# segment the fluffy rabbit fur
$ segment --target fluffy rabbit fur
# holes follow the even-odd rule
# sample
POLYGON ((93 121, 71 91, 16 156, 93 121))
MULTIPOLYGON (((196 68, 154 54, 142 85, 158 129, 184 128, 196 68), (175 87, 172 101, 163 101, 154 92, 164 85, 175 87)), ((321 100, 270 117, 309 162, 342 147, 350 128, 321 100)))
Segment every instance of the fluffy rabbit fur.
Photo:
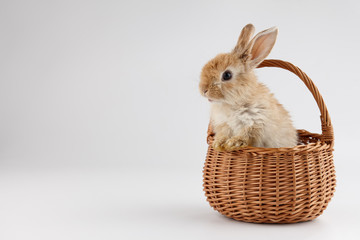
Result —
POLYGON ((284 108, 275 98, 268 88, 257 80, 253 70, 267 57, 275 43, 278 31, 276 27, 271 28, 258 33, 255 37, 251 39, 254 32, 254 25, 248 24, 242 30, 236 46, 232 52, 218 55, 204 66, 202 70, 199 88, 202 95, 209 99, 211 103, 211 123, 215 136, 213 147, 218 150, 232 151, 247 146, 275 148, 284 147, 294 147, 297 143, 297 134, 288 113, 284 108))

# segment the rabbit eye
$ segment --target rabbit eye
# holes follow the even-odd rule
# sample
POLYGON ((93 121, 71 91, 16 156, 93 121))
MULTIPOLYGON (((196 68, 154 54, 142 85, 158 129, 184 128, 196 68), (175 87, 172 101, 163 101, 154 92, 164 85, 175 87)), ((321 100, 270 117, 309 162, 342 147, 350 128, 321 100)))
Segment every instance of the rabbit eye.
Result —
POLYGON ((232 74, 231 71, 227 70, 222 74, 222 81, 227 81, 231 79, 232 78, 232 74))

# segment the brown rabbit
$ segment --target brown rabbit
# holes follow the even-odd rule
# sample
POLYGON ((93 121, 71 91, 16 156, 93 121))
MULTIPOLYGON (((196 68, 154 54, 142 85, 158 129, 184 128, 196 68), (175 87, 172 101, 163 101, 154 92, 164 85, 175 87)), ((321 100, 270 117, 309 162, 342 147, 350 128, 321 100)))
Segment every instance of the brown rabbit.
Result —
POLYGON ((259 33, 251 40, 254 30, 253 24, 248 24, 242 30, 236 46, 232 52, 218 55, 203 67, 199 86, 201 94, 211 101, 211 124, 215 134, 215 138, 213 143, 213 147, 218 150, 234 151, 246 146, 275 148, 284 147, 294 147, 297 143, 297 134, 288 113, 284 108, 275 98, 268 88, 257 80, 253 70, 267 57, 275 43, 278 32, 276 27, 265 30, 259 33))

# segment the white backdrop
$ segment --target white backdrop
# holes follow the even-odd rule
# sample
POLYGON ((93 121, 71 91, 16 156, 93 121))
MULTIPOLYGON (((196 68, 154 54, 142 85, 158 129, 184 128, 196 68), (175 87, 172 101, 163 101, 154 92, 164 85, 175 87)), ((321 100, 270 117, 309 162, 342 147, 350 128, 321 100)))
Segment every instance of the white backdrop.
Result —
MULTIPOLYGON (((44 1, 2 0, 0 4, 0 226, 0 239, 192 239, 230 237, 313 239, 317 238, 339 239, 338 234, 345 234, 350 240, 360 236, 358 228, 360 209, 358 205, 358 179, 359 157, 356 150, 360 145, 359 116, 360 84, 358 71, 360 6, 357 1, 111 1, 44 1), (274 26, 279 26, 278 40, 269 58, 287 60, 298 66, 312 78, 322 94, 328 107, 335 131, 335 163, 338 181, 337 191, 325 214, 315 221, 303 224, 280 226, 246 224, 228 220, 210 209, 202 193, 202 168, 207 146, 205 142, 209 105, 199 94, 197 87, 202 66, 215 55, 232 49, 243 26, 252 22, 258 31, 274 26)), ((290 73, 279 69, 259 69, 257 73, 261 82, 266 83, 292 115, 296 127, 315 132, 320 132, 319 112, 314 100, 301 81, 290 73)))

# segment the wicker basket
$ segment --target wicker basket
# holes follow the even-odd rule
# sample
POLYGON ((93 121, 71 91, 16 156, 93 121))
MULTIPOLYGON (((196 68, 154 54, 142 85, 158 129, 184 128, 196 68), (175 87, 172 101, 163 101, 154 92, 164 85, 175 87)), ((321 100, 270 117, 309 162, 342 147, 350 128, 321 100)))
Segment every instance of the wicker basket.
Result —
POLYGON ((227 152, 218 152, 211 147, 214 139, 214 135, 209 124, 207 141, 209 145, 203 172, 204 189, 207 200, 214 209, 226 216, 240 221, 262 223, 292 223, 312 220, 322 214, 334 194, 336 181, 333 160, 333 130, 328 112, 322 97, 317 88, 308 76, 295 66, 290 63, 279 60, 266 60, 258 67, 279 67, 290 71, 297 75, 305 84, 312 94, 316 101, 321 113, 322 134, 316 134, 303 130, 298 130, 299 138, 299 144, 293 148, 263 148, 247 147, 239 151, 227 152))

